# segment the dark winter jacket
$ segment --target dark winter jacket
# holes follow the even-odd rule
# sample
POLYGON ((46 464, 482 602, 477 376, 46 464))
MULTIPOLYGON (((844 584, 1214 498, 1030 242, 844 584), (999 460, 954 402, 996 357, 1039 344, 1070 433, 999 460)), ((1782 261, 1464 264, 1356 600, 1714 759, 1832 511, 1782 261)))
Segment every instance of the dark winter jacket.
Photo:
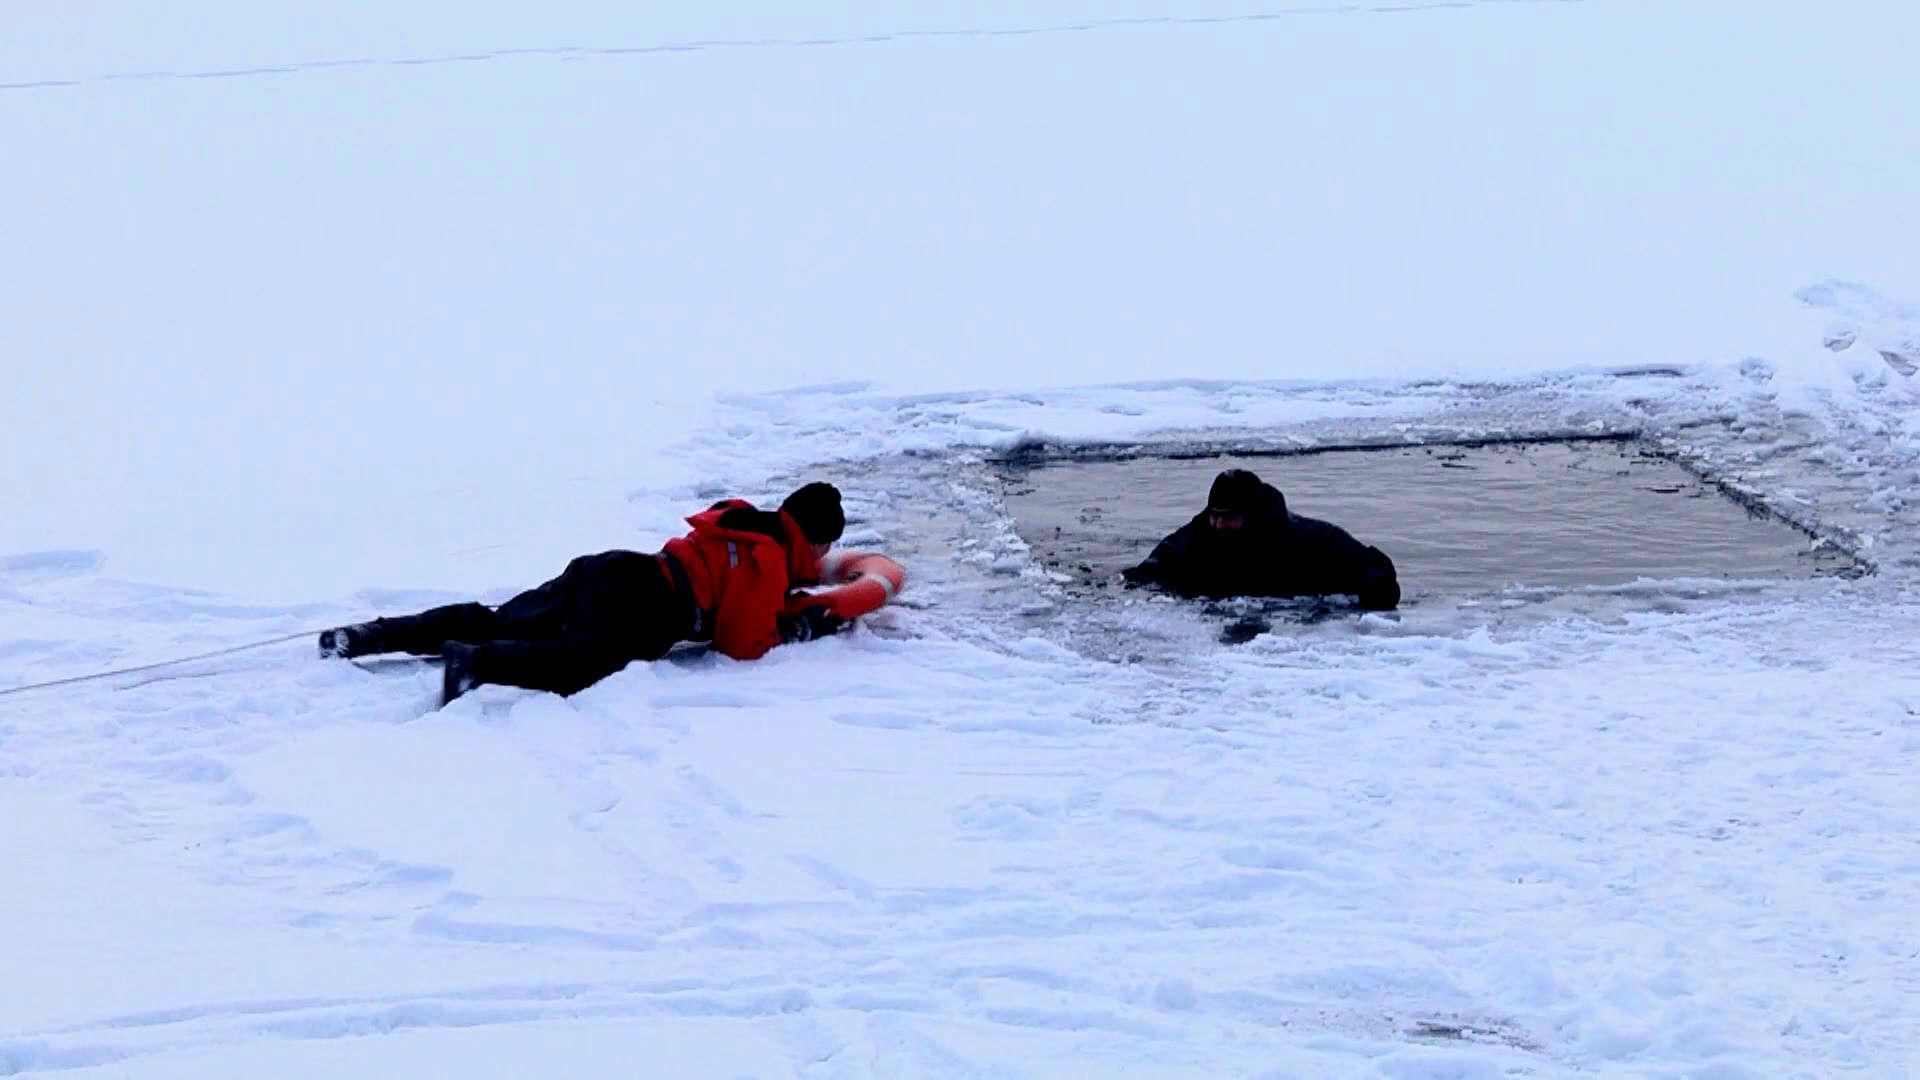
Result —
POLYGON ((1223 597, 1234 596, 1297 597, 1331 595, 1354 595, 1362 607, 1372 610, 1393 609, 1401 597, 1393 563, 1381 550, 1362 544, 1338 525, 1288 512, 1283 495, 1270 484, 1259 484, 1262 505, 1246 509, 1241 530, 1217 533, 1204 511, 1161 542, 1144 562, 1123 572, 1129 583, 1157 584, 1185 596, 1223 597))

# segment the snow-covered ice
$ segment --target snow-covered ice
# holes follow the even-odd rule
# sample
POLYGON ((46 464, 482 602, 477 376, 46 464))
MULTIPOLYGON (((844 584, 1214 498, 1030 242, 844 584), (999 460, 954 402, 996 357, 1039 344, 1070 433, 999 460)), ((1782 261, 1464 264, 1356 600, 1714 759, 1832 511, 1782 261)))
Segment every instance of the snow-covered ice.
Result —
POLYGON ((223 3, 189 26, 128 3, 23 6, 0 45, 1 204, 0 355, 0 1075, 127 1076, 1908 1076, 1920 1071, 1920 644, 1920 374, 1920 129, 1909 4, 1276 3, 1261 11, 993 3, 908 14, 856 5, 659 14, 622 6, 302 12, 223 3), (993 457, 1087 446, 1265 447, 1627 431, 1874 566, 1866 578, 1510 591, 1280 629, 1230 648, 1205 610, 1139 596, 1088 603, 1038 567, 996 494, 993 457), (697 653, 630 668, 570 700, 489 686, 438 711, 436 671, 316 661, 309 639, 218 651, 470 594, 496 599, 601 546, 652 547, 716 494, 771 498, 815 475, 847 491, 851 542, 897 554, 912 575, 904 600, 845 635, 741 664, 697 653))

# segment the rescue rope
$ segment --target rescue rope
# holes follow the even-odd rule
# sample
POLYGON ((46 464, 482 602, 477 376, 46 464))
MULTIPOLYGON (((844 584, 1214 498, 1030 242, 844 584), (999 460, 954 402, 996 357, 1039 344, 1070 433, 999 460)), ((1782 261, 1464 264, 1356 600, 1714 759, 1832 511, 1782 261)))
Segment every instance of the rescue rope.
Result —
POLYGON ((47 76, 0 82, 0 92, 50 90, 113 81, 197 80, 285 76, 311 70, 326 71, 391 66, 413 67, 493 61, 506 62, 542 58, 575 61, 588 58, 619 58, 690 52, 808 48, 867 47, 917 39, 985 39, 1098 32, 1129 28, 1192 27, 1254 23, 1331 14, 1433 11, 1494 4, 1547 4, 1569 0, 1403 0, 1399 6, 1381 6, 1361 0, 1307 8, 1292 8, 1223 15, 1182 15, 1093 18, 1066 22, 1011 25, 859 31, 808 37, 720 38, 599 46, 566 45, 505 48, 426 55, 374 57, 365 55, 301 61, 242 62, 223 67, 196 70, 128 71, 91 75, 47 76))
POLYGON ((64 678, 9 688, 0 689, 0 697, 100 680, 168 668, 263 648, 317 635, 319 630, 298 632, 266 640, 224 648, 219 650, 159 662, 64 678))

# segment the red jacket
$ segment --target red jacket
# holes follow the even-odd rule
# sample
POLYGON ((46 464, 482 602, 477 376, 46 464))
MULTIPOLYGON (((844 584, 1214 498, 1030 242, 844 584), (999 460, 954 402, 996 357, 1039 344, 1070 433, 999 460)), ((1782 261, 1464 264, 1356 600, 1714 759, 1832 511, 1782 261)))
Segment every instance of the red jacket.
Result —
POLYGON ((696 606, 705 614, 715 648, 734 659, 757 659, 782 642, 778 624, 788 589, 819 581, 820 566, 798 524, 786 512, 760 511, 744 500, 725 500, 687 519, 693 530, 685 536, 668 541, 663 549, 684 567, 696 606))

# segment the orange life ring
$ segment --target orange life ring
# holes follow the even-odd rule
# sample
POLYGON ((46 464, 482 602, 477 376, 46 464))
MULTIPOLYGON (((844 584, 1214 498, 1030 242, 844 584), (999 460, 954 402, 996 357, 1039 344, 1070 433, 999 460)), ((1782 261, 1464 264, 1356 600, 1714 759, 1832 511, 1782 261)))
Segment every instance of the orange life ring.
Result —
POLYGON ((789 594, 785 607, 786 614, 796 615, 810 607, 824 604, 833 615, 849 621, 878 609, 893 599, 905 585, 905 570, 892 560, 878 554, 858 552, 832 552, 822 561, 822 575, 827 587, 809 590, 797 590, 789 594))

